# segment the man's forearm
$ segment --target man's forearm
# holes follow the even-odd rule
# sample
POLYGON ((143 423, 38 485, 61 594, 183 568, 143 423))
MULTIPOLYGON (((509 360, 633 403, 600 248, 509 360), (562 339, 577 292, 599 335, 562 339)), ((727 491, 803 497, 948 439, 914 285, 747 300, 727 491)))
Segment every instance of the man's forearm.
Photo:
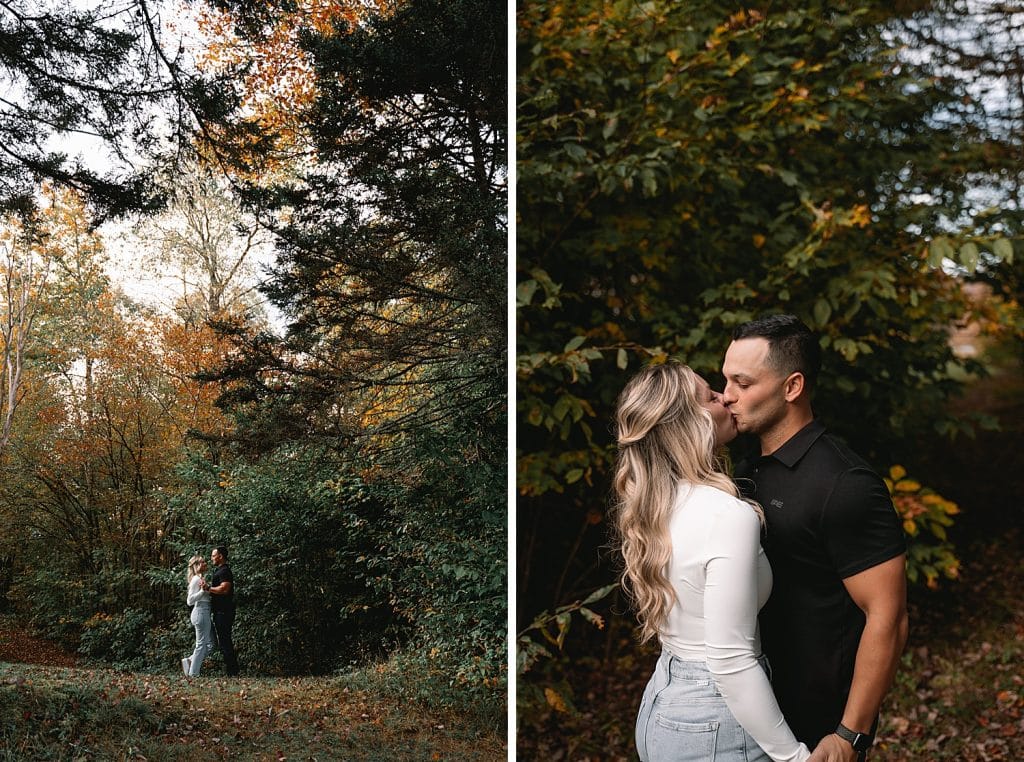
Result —
MULTIPOLYGON (((905 612, 896 617, 886 616, 882 622, 869 616, 857 651, 854 674, 850 692, 841 721, 844 726, 855 732, 869 733, 877 716, 884 696, 892 683, 907 636, 908 620, 905 612)), ((814 750, 809 762, 854 762, 858 757, 850 743, 833 733, 824 737, 814 750)))
POLYGON ((855 732, 869 732, 878 714, 882 702, 893 681, 908 634, 908 620, 905 611, 895 618, 868 617, 857 652, 852 685, 841 723, 855 732))

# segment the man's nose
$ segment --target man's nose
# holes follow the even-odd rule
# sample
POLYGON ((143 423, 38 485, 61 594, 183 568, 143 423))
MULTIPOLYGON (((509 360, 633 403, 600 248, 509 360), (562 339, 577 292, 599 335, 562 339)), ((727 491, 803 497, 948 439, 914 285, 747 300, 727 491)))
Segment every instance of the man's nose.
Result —
POLYGON ((737 399, 735 395, 732 392, 729 384, 726 384, 724 389, 720 396, 722 403, 727 407, 734 403, 737 399))

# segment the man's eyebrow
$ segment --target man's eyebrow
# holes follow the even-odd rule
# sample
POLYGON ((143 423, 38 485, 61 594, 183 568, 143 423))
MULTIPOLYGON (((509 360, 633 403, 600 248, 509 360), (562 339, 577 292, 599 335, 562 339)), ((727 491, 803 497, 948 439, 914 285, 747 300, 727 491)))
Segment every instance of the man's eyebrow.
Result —
POLYGON ((735 380, 744 380, 753 381, 754 377, 742 372, 736 372, 738 373, 726 374, 728 378, 731 378, 735 380))

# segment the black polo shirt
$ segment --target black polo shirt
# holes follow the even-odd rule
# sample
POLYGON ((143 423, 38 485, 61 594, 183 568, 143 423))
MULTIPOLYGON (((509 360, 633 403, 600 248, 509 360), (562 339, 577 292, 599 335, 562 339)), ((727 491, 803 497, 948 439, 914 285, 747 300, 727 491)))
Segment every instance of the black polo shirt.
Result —
POLYGON ((822 737, 833 732, 842 717, 851 684, 857 648, 866 619, 848 594, 842 580, 902 554, 906 548, 902 527, 883 480, 841 441, 827 434, 822 424, 814 420, 771 454, 741 463, 735 473, 742 492, 763 505, 767 526, 763 547, 773 569, 773 591, 760 616, 762 643, 772 667, 772 683, 785 718, 799 740, 813 748, 822 737))
POLYGON ((215 569, 212 575, 211 582, 211 586, 215 587, 225 581, 232 582, 231 592, 227 594, 211 595, 211 612, 222 611, 234 612, 235 608, 234 599, 234 585, 232 572, 227 564, 222 564, 215 569))

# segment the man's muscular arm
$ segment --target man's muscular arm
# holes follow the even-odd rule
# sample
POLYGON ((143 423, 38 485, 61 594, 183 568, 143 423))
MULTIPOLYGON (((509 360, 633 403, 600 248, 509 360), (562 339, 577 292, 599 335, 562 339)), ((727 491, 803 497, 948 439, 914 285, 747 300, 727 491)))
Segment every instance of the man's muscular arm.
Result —
MULTIPOLYGON (((856 732, 869 733, 885 694, 891 686, 908 634, 908 620, 906 606, 906 588, 905 555, 901 555, 845 579, 844 584, 853 601, 865 613, 866 621, 857 652, 851 689, 841 721, 844 726, 856 732)), ((850 743, 831 733, 822 739, 808 762, 853 762, 857 757, 850 743)))
POLYGON ((223 581, 217 586, 209 588, 208 592, 215 595, 225 595, 230 593, 232 588, 232 583, 229 581, 223 581))

